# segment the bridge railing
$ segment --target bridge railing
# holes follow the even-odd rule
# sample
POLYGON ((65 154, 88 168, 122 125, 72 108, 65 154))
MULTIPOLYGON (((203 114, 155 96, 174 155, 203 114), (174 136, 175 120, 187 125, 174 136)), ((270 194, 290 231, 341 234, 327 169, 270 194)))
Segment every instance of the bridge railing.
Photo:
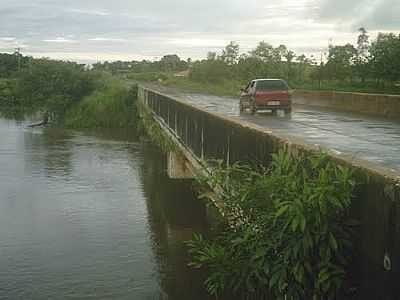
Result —
POLYGON ((227 163, 231 163, 239 161, 252 163, 257 162, 264 165, 269 163, 271 159, 271 155, 276 149, 276 141, 271 141, 271 136, 265 137, 258 131, 252 128, 248 127, 239 126, 222 117, 217 117, 213 114, 162 94, 148 89, 144 89, 142 98, 157 116, 161 118, 182 142, 185 146, 190 148, 195 155, 200 159, 205 160, 221 160, 227 163))

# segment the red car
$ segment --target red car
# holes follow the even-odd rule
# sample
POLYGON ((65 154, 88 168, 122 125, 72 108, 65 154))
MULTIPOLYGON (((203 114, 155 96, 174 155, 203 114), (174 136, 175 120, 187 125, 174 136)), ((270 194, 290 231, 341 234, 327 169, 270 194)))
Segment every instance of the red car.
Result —
POLYGON ((245 89, 241 89, 240 102, 240 112, 243 112, 245 109, 249 109, 252 114, 259 110, 267 110, 274 113, 278 110, 284 110, 286 114, 291 112, 291 98, 288 85, 283 79, 256 79, 249 82, 245 89))

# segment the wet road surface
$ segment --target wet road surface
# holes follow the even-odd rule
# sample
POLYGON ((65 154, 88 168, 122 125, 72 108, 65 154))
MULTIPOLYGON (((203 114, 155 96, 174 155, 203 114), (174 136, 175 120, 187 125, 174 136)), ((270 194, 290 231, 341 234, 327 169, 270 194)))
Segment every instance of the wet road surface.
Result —
POLYGON ((279 135, 299 138, 307 143, 331 150, 338 154, 342 154, 359 159, 368 161, 388 169, 397 173, 400 172, 400 121, 396 121, 349 113, 330 111, 312 107, 295 105, 291 115, 284 116, 283 112, 277 116, 266 113, 258 113, 254 116, 247 112, 239 114, 238 97, 225 97, 184 92, 180 92, 170 88, 155 87, 164 93, 172 95, 193 105, 212 112, 239 119, 244 122, 251 123, 270 130, 279 135))

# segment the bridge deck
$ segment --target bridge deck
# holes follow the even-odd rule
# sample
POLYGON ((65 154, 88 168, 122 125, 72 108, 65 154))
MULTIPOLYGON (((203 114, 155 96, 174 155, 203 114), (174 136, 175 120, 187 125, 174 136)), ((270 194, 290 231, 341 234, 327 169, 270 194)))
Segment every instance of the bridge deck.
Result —
POLYGON ((273 116, 269 114, 257 114, 253 116, 248 113, 239 114, 238 98, 232 97, 225 97, 184 92, 171 88, 150 84, 150 88, 175 97, 192 105, 211 112, 237 119, 245 123, 250 123, 271 130, 278 135, 301 138, 307 143, 320 146, 332 150, 338 154, 342 153, 351 157, 371 162, 389 169, 394 172, 400 174, 400 122, 362 115, 324 110, 319 108, 300 106, 295 105, 291 116, 273 116))

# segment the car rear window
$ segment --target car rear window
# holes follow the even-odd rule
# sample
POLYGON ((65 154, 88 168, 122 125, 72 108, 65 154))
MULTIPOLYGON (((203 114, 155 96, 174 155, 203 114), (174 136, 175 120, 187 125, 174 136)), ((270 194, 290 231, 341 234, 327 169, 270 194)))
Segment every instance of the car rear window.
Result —
POLYGON ((259 90, 288 90, 288 86, 287 85, 284 81, 280 80, 264 80, 260 81, 257 81, 256 85, 256 89, 259 90))

